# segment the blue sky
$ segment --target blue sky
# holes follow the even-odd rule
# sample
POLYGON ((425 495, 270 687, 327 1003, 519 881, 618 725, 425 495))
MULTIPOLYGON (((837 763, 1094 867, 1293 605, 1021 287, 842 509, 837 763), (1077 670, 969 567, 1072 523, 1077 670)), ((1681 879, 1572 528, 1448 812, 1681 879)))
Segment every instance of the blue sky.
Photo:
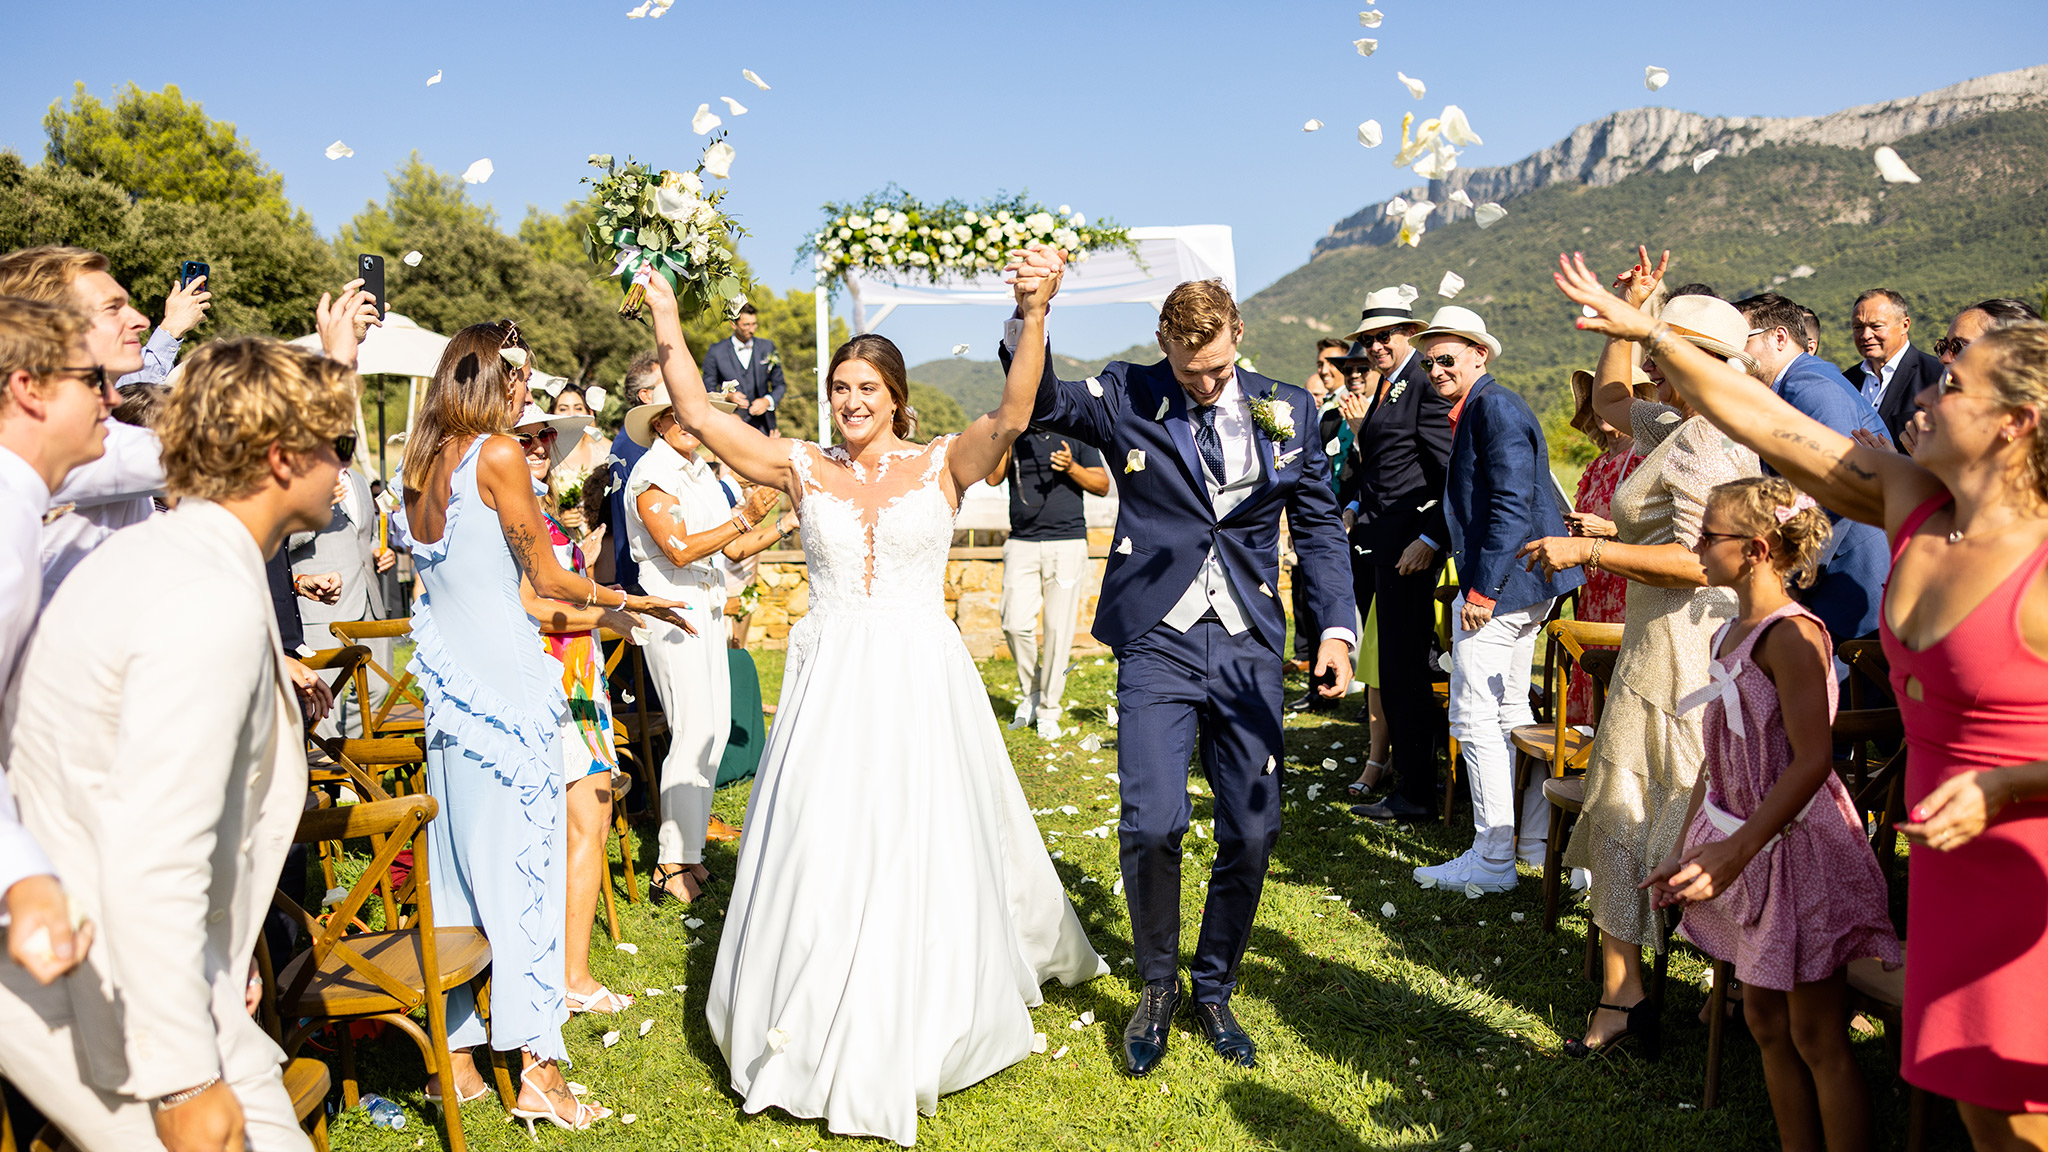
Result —
MULTIPOLYGON (((386 176, 412 151, 447 172, 488 156, 497 174, 474 193, 514 227, 530 203, 553 209, 578 195, 588 153, 609 152, 684 167, 702 146, 687 124, 697 104, 732 95, 751 110, 727 121, 738 153, 728 205, 753 232, 742 248, 761 278, 779 290, 808 282, 792 257, 825 200, 854 197, 893 181, 927 200, 1015 191, 1132 225, 1223 223, 1234 227, 1240 289, 1247 296, 1300 264, 1333 221, 1414 181, 1389 165, 1394 147, 1360 148, 1353 130, 1369 116, 1395 134, 1404 111, 1426 116, 1457 102, 1486 142, 1465 153, 1467 166, 1509 163, 1612 110, 1653 103, 1724 116, 1820 114, 2048 61, 2048 6, 2037 0, 1974 0, 1968 4, 1808 1, 1781 6, 1385 1, 1376 33, 1358 27, 1363 0, 1139 3, 676 3, 663 20, 626 20, 630 0, 507 0, 498 4, 23 3, 7 15, 8 64, 0 73, 0 145, 40 158, 43 111, 80 81, 103 99, 122 81, 154 89, 170 82, 243 131, 326 235, 385 190, 386 176), (1641 85, 1646 63, 1670 69, 1671 84, 1654 95, 1641 85), (1427 81, 1427 99, 1410 100, 1395 71, 1427 81), (329 162, 322 152, 337 137, 356 149, 354 158, 329 162), (1363 34, 1381 40, 1376 56, 1359 58, 1350 42, 1363 34), (774 87, 759 92, 739 77, 750 67, 774 87), (1299 130, 1313 116, 1329 126, 1311 135, 1299 130)), ((1001 312, 992 308, 901 308, 882 327, 916 364, 965 341, 986 349, 1001 312)), ((1103 356, 1149 336, 1153 313, 1138 305, 1067 310, 1056 321, 1063 352, 1103 356)))

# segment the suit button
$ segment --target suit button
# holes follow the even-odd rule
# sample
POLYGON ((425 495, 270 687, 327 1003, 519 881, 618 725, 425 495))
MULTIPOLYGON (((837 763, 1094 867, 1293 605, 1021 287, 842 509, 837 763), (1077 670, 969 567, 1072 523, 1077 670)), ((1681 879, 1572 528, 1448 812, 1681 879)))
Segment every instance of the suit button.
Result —
POLYGON ((216 909, 208 914, 208 922, 216 924, 220 923, 225 920, 227 914, 225 909, 216 909))

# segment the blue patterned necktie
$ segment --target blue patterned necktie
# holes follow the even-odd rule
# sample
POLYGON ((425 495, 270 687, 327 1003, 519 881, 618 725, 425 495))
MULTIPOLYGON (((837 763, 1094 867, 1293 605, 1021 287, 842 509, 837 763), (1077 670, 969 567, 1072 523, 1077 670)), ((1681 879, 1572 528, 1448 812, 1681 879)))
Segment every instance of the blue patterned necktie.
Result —
POLYGON ((1215 405, 1203 405, 1192 408, 1196 426, 1194 438, 1201 458, 1219 486, 1227 483, 1223 456, 1215 424, 1217 414, 1215 405))

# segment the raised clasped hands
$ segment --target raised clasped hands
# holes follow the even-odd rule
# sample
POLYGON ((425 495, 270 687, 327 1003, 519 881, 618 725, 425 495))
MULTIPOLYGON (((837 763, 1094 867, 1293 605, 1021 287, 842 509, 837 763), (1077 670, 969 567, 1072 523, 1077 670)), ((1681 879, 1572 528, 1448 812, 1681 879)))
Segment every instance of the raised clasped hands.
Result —
POLYGON ((1044 310, 1060 287, 1066 263, 1065 254, 1057 249, 1035 243, 1011 253, 1012 261, 1005 269, 1016 296, 1020 312, 1027 309, 1044 310))
POLYGON ((1559 256, 1559 272, 1553 277, 1563 293, 1574 302, 1593 311, 1594 315, 1583 315, 1575 321, 1579 329, 1630 342, 1640 342, 1649 336, 1655 325, 1653 320, 1637 307, 1613 295, 1587 267, 1582 253, 1559 256))
POLYGON ((1583 565, 1590 557, 1593 541, 1589 536, 1543 537, 1525 544, 1516 555, 1525 560, 1525 570, 1534 572, 1540 565, 1543 575, 1547 580, 1563 570, 1583 565))

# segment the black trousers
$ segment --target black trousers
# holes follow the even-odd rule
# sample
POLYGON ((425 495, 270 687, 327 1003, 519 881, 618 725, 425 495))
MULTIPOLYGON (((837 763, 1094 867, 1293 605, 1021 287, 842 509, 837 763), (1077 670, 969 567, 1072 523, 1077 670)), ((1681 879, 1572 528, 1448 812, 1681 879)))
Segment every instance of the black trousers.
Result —
POLYGON ((1361 614, 1377 605, 1378 664, 1382 710, 1388 724, 1391 767, 1399 774, 1399 795, 1412 804, 1433 809, 1437 802, 1435 751, 1446 724, 1431 699, 1432 674, 1428 665, 1435 628, 1435 590, 1441 569, 1436 564, 1410 575, 1401 575, 1394 564, 1354 564, 1354 591, 1361 614))

